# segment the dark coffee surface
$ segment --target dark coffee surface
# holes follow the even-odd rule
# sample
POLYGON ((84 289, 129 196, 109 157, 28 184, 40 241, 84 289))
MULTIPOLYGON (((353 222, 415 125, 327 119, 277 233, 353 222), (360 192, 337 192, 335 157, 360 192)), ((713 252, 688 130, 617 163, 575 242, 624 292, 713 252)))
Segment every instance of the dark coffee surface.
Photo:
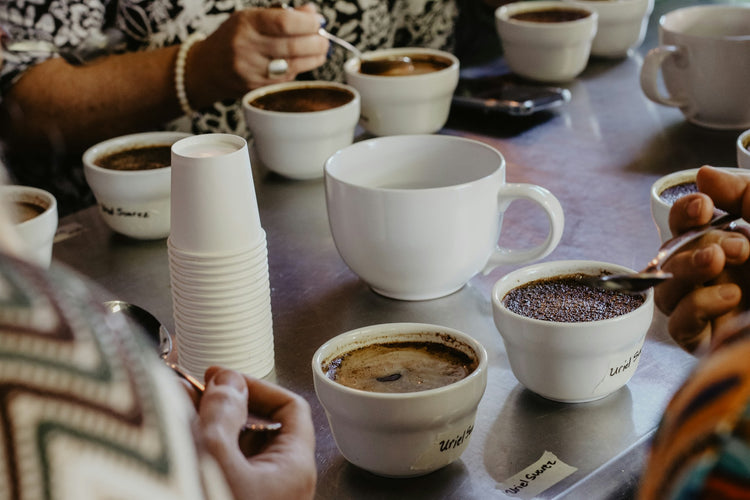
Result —
POLYGON ((585 18, 589 16, 589 12, 581 9, 567 8, 554 8, 550 9, 542 9, 516 13, 509 18, 522 21, 546 23, 567 22, 585 18))
POLYGON ((506 308, 520 315, 541 320, 561 322, 584 322, 604 320, 626 314, 640 307, 646 301, 644 296, 619 292, 591 287, 581 280, 583 275, 563 275, 544 279, 530 282, 513 289, 506 294, 502 301, 506 308))
POLYGON ((691 181, 678 184, 667 188, 662 191, 659 196, 665 203, 672 204, 678 199, 688 194, 694 193, 698 192, 697 184, 691 181))
POLYGON ((10 204, 10 216, 11 220, 14 224, 18 224, 34 218, 44 212, 45 208, 37 204, 23 201, 16 201, 10 204))
POLYGON ((354 97, 353 93, 345 89, 331 86, 332 87, 299 87, 277 91, 260 96, 250 102, 251 106, 271 111, 288 112, 306 112, 321 111, 338 107, 350 102, 354 97))
POLYGON ((108 154, 96 159, 95 164, 101 167, 114 170, 128 171, 141 170, 149 170, 167 167, 171 166, 171 145, 156 145, 152 146, 144 146, 120 151, 108 154))
POLYGON ((449 59, 433 55, 413 54, 399 54, 399 57, 409 57, 411 60, 411 65, 398 62, 391 64, 387 62, 391 56, 379 58, 369 58, 361 63, 360 68, 360 73, 381 76, 405 76, 422 74, 439 71, 446 68, 450 67, 453 62, 449 59))
POLYGON ((398 393, 418 392, 448 385, 464 378, 476 369, 478 362, 464 353, 447 345, 436 342, 395 342, 369 345, 350 351, 328 363, 323 368, 329 378, 343 385, 357 389, 373 392, 398 393))

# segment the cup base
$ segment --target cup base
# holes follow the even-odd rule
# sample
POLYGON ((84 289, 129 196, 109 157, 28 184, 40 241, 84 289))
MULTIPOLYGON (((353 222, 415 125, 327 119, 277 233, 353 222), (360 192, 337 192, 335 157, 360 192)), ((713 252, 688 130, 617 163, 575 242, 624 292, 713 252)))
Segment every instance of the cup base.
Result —
POLYGON ((374 286, 370 285, 370 289, 379 295, 389 298, 406 301, 423 301, 441 298, 457 292, 463 288, 466 284, 461 284, 460 286, 437 292, 424 292, 406 293, 394 292, 381 289, 374 286))

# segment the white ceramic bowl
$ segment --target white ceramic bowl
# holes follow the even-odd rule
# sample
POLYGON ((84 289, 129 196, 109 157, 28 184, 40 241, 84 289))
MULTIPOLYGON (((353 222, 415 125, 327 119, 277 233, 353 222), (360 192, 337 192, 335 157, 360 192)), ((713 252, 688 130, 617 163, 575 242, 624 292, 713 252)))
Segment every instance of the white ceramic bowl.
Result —
POLYGON ((360 96, 355 88, 341 83, 322 81, 300 81, 280 83, 259 88, 246 94, 242 101, 246 124, 252 133, 254 147, 260 161, 270 170, 288 178, 300 180, 313 179, 322 177, 325 160, 337 150, 353 143, 355 130, 360 114, 360 96), (283 90, 301 87, 334 87, 346 90, 353 94, 352 100, 338 107, 319 111, 301 112, 284 112, 263 109, 250 105, 253 100, 264 95, 283 90))
POLYGON ((35 187, 16 185, 5 185, 0 187, 0 197, 4 203, 11 203, 16 202, 37 206, 40 213, 34 217, 14 225, 15 230, 24 246, 24 252, 22 256, 31 262, 45 268, 50 266, 54 239, 58 224, 58 214, 56 198, 50 193, 35 187))
POLYGON ((312 357, 313 379, 317 396, 325 410, 334 439, 343 456, 355 465, 376 474, 389 477, 407 477, 423 475, 438 469, 458 459, 467 446, 474 425, 477 407, 486 387, 488 356, 482 345, 465 333, 441 326, 415 323, 393 323, 369 326, 338 335, 321 346, 312 357), (323 367, 332 359, 352 349, 376 343, 406 341, 441 341, 468 354, 479 362, 477 368, 465 378, 446 386, 418 392, 402 393, 379 393, 350 388, 328 378, 323 367))
POLYGON ((425 48, 398 48, 381 50, 365 53, 366 58, 376 57, 414 55, 430 55, 451 60, 451 65, 446 68, 428 73, 400 76, 389 76, 364 74, 359 71, 360 61, 356 58, 349 59, 344 66, 346 81, 358 90, 362 98, 360 123, 368 132, 379 136, 409 134, 431 134, 441 129, 445 124, 449 114, 452 97, 459 79, 459 61, 454 55, 444 51, 425 48))
POLYGON ((169 145, 192 134, 178 132, 158 131, 126 135, 110 139, 99 143, 86 150, 83 155, 84 174, 88 184, 96 198, 103 218, 112 230, 132 238, 145 240, 165 238, 170 233, 170 197, 171 167, 148 170, 122 171, 103 168, 95 164, 95 160, 105 154, 141 146, 158 145, 169 145))
POLYGON ((545 0, 515 2, 499 7, 495 12, 496 27, 501 40, 506 61, 513 72, 523 77, 542 82, 562 82, 572 80, 584 70, 588 61, 594 37, 597 31, 597 23, 598 15, 593 9, 578 5, 572 6, 561 1, 545 0), (584 9, 590 13, 587 17, 572 21, 549 23, 516 20, 510 18, 515 14, 528 11, 567 8, 584 9))
POLYGON ((630 50, 639 47, 644 40, 650 15, 654 7, 654 0, 562 0, 564 1, 594 10, 598 15, 598 29, 591 46, 591 55, 600 57, 615 58, 627 56, 630 50))
POLYGON ((585 402, 603 398, 625 385, 635 372, 645 338, 652 320, 654 308, 653 290, 647 291, 644 303, 632 312, 605 320, 566 323, 529 318, 509 310, 503 303, 503 299, 510 290, 532 281, 556 276, 580 273, 598 274, 602 269, 613 273, 630 272, 628 268, 608 263, 592 261, 551 261, 533 265, 511 272, 495 283, 492 293, 493 318, 504 343, 511 368, 516 378, 528 389, 548 399, 564 402, 585 402))
POLYGON ((736 144, 737 156, 737 163, 739 168, 746 169, 750 169, 750 129, 749 129, 740 134, 737 140, 736 144))

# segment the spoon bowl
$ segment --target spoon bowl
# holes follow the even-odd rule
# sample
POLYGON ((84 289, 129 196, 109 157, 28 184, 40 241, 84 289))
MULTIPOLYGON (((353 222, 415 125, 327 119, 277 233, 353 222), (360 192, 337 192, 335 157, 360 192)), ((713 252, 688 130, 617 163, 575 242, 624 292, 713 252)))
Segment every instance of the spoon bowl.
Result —
POLYGON ((372 59, 365 57, 363 53, 356 47, 347 41, 330 33, 322 27, 318 31, 319 35, 341 46, 354 54, 356 58, 360 60, 360 72, 367 74, 385 74, 389 73, 408 74, 414 71, 415 67, 411 58, 407 56, 392 56, 385 58, 372 59))
POLYGON ((732 231, 737 229, 739 218, 733 215, 725 213, 716 217, 705 226, 691 230, 666 241, 660 248, 655 258, 642 270, 636 273, 629 274, 607 275, 592 278, 587 280, 589 285, 605 289, 630 293, 640 293, 674 276, 670 273, 662 270, 661 267, 670 257, 690 243, 712 230, 727 230, 732 231))
MULTIPOLYGON (((116 300, 103 302, 108 314, 122 314, 127 321, 140 327, 154 344, 158 355, 172 371, 185 380, 201 395, 205 390, 205 385, 176 364, 168 360, 173 348, 171 337, 168 331, 153 314, 139 306, 123 301, 116 300)), ((281 423, 268 420, 248 413, 247 420, 242 431, 268 432, 281 430, 281 423)))

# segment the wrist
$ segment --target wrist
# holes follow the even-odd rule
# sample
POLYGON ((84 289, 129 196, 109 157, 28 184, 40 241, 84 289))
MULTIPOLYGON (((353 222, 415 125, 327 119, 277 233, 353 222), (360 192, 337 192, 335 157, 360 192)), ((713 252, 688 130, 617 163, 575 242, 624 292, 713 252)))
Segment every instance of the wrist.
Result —
POLYGON ((175 63, 175 92, 181 108, 184 114, 191 117, 195 112, 191 106, 186 84, 186 78, 188 67, 188 58, 190 51, 194 44, 205 39, 205 35, 199 32, 190 35, 181 45, 178 51, 175 63))

